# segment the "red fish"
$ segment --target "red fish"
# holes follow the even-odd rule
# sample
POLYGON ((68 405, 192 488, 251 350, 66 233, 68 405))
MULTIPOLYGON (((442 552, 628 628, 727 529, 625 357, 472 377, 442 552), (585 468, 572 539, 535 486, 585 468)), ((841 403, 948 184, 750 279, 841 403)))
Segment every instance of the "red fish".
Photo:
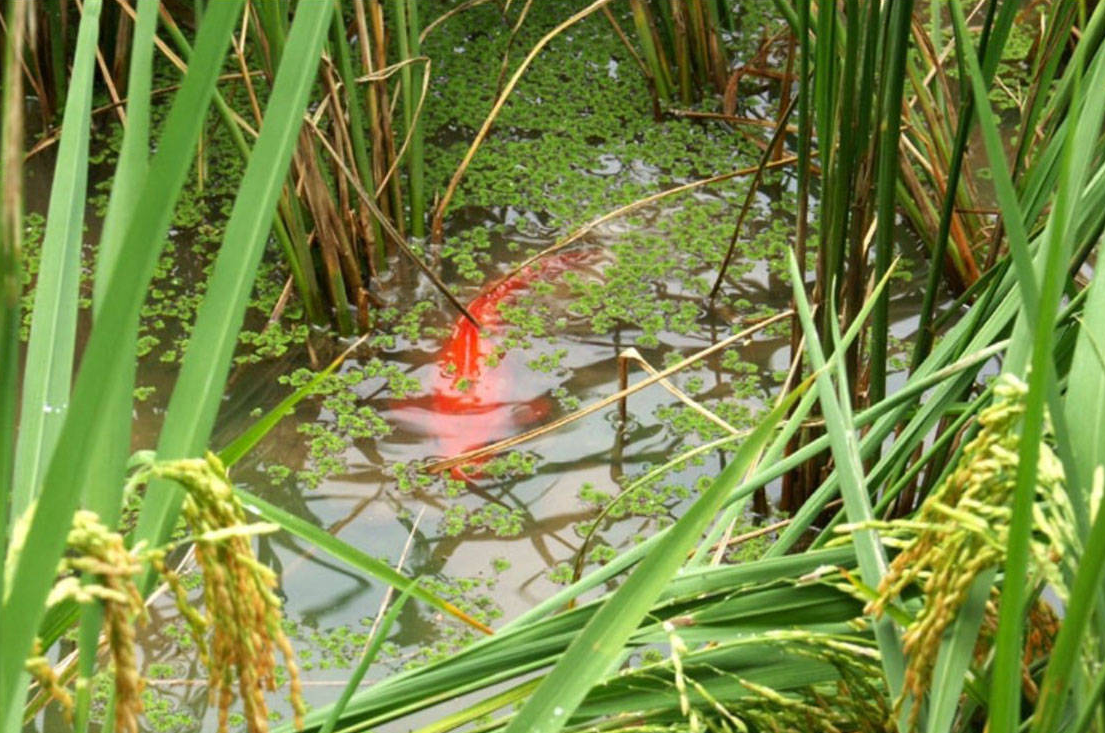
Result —
MULTIPOLYGON (((482 327, 478 328, 462 315, 458 317, 436 360, 438 369, 427 389, 428 396, 408 403, 430 412, 431 428, 443 457, 452 457, 514 434, 527 424, 538 422, 547 416, 551 408, 549 399, 536 391, 540 383, 520 371, 528 369, 511 353, 499 360, 496 350, 501 341, 506 325, 499 308, 538 279, 548 280, 574 268, 588 256, 586 252, 574 251, 545 259, 482 292, 467 305, 469 311, 482 327)), ((451 472, 454 478, 469 481, 479 476, 478 472, 467 472, 456 466, 451 472)))

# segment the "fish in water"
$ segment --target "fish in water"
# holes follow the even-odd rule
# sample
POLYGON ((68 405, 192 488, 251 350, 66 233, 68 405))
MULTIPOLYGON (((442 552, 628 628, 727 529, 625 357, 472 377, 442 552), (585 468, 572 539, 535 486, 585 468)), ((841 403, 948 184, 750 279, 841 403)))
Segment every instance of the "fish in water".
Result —
MULTIPOLYGON (((400 419, 411 419, 428 427, 444 457, 452 457, 514 434, 526 426, 544 421, 553 405, 530 370, 509 352, 504 356, 499 349, 506 327, 500 308, 538 280, 552 280, 569 270, 576 270, 593 257, 590 252, 575 250, 546 258, 483 291, 469 303, 468 310, 482 326, 477 326, 462 315, 458 316, 436 359, 436 370, 428 385, 426 396, 403 402, 400 419), (412 408, 422 414, 412 416, 412 408)), ((451 470, 453 478, 470 481, 480 475, 468 466, 467 472, 460 466, 451 470)))

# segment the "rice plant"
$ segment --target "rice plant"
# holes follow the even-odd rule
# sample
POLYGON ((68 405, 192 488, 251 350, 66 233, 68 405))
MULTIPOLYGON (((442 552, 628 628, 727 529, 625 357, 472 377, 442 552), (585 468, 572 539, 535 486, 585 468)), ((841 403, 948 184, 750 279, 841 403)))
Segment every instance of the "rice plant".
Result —
MULTIPOLYGON (((723 98, 733 76, 721 29, 736 30, 731 3, 581 2, 513 67, 505 56, 492 108, 436 206, 428 212, 421 113, 434 77, 421 51, 423 7, 413 2, 213 2, 197 6, 191 29, 151 1, 85 0, 76 14, 59 2, 37 8, 52 45, 28 51, 29 6, 10 0, 5 7, 0 239, 0 730, 16 732, 49 697, 85 732, 92 723, 91 679, 104 661, 115 671, 109 728, 141 730, 134 631, 155 582, 166 582, 203 658, 220 731, 240 705, 248 731, 269 730, 267 696, 284 664, 296 718, 280 730, 361 731, 391 723, 431 731, 876 731, 1105 732, 1105 283, 1096 265, 1105 222, 1105 5, 1062 0, 1047 4, 780 0, 773 5, 786 24, 784 71, 776 73, 782 104, 759 169, 796 162, 797 211, 787 264, 793 308, 753 328, 792 321, 792 376, 753 427, 691 452, 731 449, 728 462, 678 519, 493 631, 388 565, 233 485, 227 471, 311 390, 304 386, 216 456, 208 451, 246 304, 271 234, 310 319, 334 321, 340 334, 370 328, 373 280, 391 258, 416 256, 407 237, 442 236, 450 199, 510 94, 546 45, 577 22, 632 23, 656 105, 691 104, 702 89, 723 98), (128 457, 140 309, 213 106, 246 162, 160 432, 156 454, 128 457), (253 555, 252 537, 280 528, 402 592, 335 705, 306 712, 271 570, 253 555), (78 354, 80 251, 90 156, 92 102, 104 27, 116 28, 114 67, 99 83, 126 86, 125 126, 95 266, 91 329, 78 354), (18 391, 23 83, 53 115, 64 102, 27 354, 22 388, 18 391), (423 602, 487 633, 452 656, 358 687, 404 602, 423 602), (907 368, 891 381, 889 305, 906 222, 927 245, 927 280, 907 368), (722 562, 732 520, 765 485, 802 472, 786 517, 761 555, 739 564, 722 562), (175 44, 185 70, 156 135, 151 122, 153 56, 163 33, 175 44), (166 552, 191 542, 204 576, 204 611, 192 609, 166 552), (1021 94, 1001 87, 1007 47, 1033 39, 1021 94), (227 67, 237 68, 242 108, 234 109, 216 83, 227 67), (123 501, 140 486, 144 492, 132 532, 119 529, 123 501), (55 666, 57 641, 76 628, 76 660, 55 666), (72 34, 71 71, 56 58, 72 34), (182 518, 185 540, 171 539, 182 518)), ((607 407, 746 337, 739 333, 562 419, 478 450, 486 455, 607 407)), ((515 34, 530 10, 527 2, 502 32, 515 34)), ((438 463, 438 470, 475 457, 468 453, 438 463)), ((714 291, 728 286, 723 265, 714 291)))

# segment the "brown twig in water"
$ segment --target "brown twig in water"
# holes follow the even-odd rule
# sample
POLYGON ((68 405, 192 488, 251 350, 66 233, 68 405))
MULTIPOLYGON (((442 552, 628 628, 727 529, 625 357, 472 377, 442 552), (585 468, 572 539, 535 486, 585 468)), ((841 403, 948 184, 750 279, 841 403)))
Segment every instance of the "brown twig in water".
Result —
POLYGON ((765 148, 751 186, 747 194, 732 235, 728 249, 708 298, 712 302, 716 296, 724 279, 727 268, 732 259, 743 223, 750 209, 764 172, 769 166, 773 150, 786 131, 788 118, 796 106, 797 96, 789 101, 784 111, 780 114, 778 126, 766 148, 765 148))
POLYGON ((424 27, 419 36, 419 43, 424 43, 430 32, 446 20, 455 15, 491 1, 492 0, 469 0, 446 12, 424 27))
POLYGON ((504 52, 495 86, 495 95, 497 96, 501 90, 504 78, 509 67, 510 52, 533 3, 533 0, 526 0, 516 22, 510 31, 507 42, 506 48, 504 52))

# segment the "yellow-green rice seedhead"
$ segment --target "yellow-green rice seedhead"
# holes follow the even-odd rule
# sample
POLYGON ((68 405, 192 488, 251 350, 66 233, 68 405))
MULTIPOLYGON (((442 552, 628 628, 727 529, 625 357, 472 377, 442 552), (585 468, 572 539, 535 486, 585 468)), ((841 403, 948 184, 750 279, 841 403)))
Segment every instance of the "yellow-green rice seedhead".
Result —
MULTIPOLYGON (((152 464, 146 475, 170 479, 184 487, 187 493, 181 511, 195 542, 196 557, 204 578, 205 619, 193 611, 184 611, 209 670, 209 688, 213 703, 218 702, 220 732, 226 730, 236 685, 242 699, 247 727, 251 733, 268 731, 268 710, 263 691, 276 689, 276 648, 282 653, 288 670, 297 725, 301 725, 303 709, 300 681, 292 647, 281 627, 281 603, 274 593, 276 574, 256 560, 250 539, 256 533, 275 530, 273 525, 249 524, 222 463, 210 452, 205 459, 190 459, 152 464)), ((188 607, 179 579, 167 571, 165 575, 182 611, 188 607)))
MULTIPOLYGON (((141 557, 126 548, 122 535, 107 528, 95 513, 81 510, 75 513, 67 539, 68 552, 59 564, 57 581, 48 598, 49 606, 68 599, 83 603, 101 602, 104 612, 104 632, 113 663, 115 692, 115 729, 124 733, 138 733, 138 715, 142 712, 141 694, 143 683, 137 669, 135 642, 134 619, 143 615, 144 605, 133 579, 142 569, 141 557)), ((46 659, 36 650, 35 656, 28 660, 27 666, 46 692, 59 701, 67 711, 73 703, 46 659)))
MULTIPOLYGON (((1016 379, 1005 375, 996 386, 994 403, 979 414, 979 434, 968 444, 954 470, 925 501, 914 518, 883 524, 887 540, 902 547, 879 587, 879 597, 868 605, 868 612, 881 615, 907 587, 917 583, 923 591, 923 607, 903 633, 903 645, 908 656, 905 692, 918 699, 927 691, 941 638, 957 616, 978 574, 1004 563, 1019 459, 1020 430, 1026 387, 1016 379)), ((1034 524, 1038 531, 1032 542, 1034 582, 1047 581, 1064 597, 1066 592, 1059 564, 1074 546, 1070 506, 1064 490, 1062 465, 1047 444, 1040 445, 1034 524)))

